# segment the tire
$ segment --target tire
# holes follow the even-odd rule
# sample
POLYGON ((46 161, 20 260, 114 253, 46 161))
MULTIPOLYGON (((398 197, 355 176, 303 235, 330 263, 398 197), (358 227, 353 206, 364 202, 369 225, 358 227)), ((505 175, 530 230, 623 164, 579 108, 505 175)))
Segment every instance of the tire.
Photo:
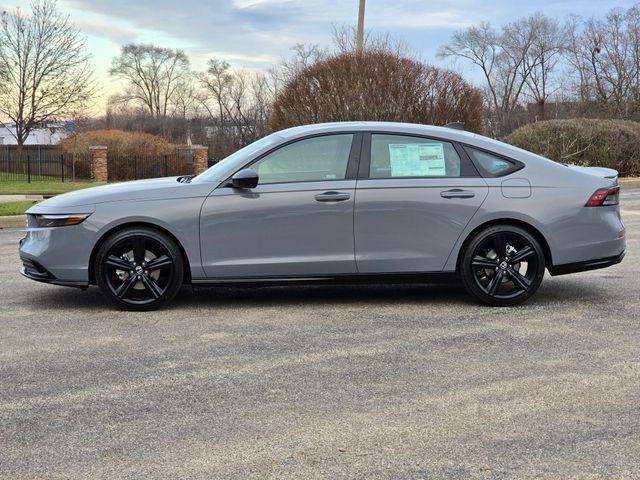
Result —
POLYGON ((142 227, 130 227, 114 233, 101 246, 96 256, 94 267, 97 284, 105 296, 122 309, 133 311, 146 311, 158 309, 173 299, 182 285, 184 270, 184 261, 180 250, 174 241, 165 234, 152 228, 142 227))
POLYGON ((524 229, 510 225, 495 225, 482 230, 473 237, 464 250, 459 267, 462 282, 468 292, 483 303, 493 306, 512 306, 524 302, 536 292, 542 281, 545 269, 544 251, 534 236, 524 229))

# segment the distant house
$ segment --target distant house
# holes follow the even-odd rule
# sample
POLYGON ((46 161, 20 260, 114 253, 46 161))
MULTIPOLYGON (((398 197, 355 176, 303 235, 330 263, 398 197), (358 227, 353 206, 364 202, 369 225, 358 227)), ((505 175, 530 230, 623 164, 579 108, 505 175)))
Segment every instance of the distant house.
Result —
MULTIPOLYGON (((67 122, 52 122, 41 128, 37 128, 31 131, 25 143, 27 145, 54 145, 58 143, 69 135, 67 122)), ((16 145, 17 142, 14 136, 15 130, 15 125, 9 124, 0 124, 0 145, 16 145)))

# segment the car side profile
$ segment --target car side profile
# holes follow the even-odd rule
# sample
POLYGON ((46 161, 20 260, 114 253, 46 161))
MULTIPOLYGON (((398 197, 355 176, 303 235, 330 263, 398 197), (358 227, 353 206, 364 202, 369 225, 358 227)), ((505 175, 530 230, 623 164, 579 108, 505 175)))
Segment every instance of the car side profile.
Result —
POLYGON ((108 298, 127 310, 152 310, 172 300, 182 285, 259 285, 332 282, 424 282, 438 275, 456 275, 475 298, 489 305, 506 306, 522 303, 536 292, 547 269, 552 276, 605 267, 619 263, 625 254, 625 230, 618 207, 619 190, 616 170, 564 165, 486 137, 453 128, 383 122, 349 122, 303 126, 276 132, 232 154, 200 175, 146 180, 107 185, 56 196, 29 209, 26 236, 19 244, 23 275, 41 282, 85 288, 96 283, 108 298))

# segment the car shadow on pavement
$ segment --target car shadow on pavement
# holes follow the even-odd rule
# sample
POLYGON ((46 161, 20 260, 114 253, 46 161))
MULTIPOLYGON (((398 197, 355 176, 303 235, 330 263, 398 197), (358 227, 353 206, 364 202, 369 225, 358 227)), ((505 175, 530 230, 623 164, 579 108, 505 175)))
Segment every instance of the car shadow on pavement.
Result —
MULTIPOLYGON (((373 284, 365 285, 339 285, 269 287, 247 288, 184 288, 174 301, 176 307, 215 305, 221 307, 299 306, 371 304, 370 305, 410 304, 450 306, 482 306, 466 292, 461 283, 452 282, 443 284, 404 284, 382 285, 373 284)), ((578 279, 573 279, 568 281, 543 283, 536 295, 527 301, 523 306, 530 306, 560 302, 569 306, 573 304, 585 305, 590 303, 599 304, 606 295, 610 295, 606 288, 578 279)))
POLYGON ((461 284, 453 283, 450 284, 402 284, 380 285, 376 284, 360 285, 331 285, 263 287, 251 288, 204 288, 184 289, 176 299, 177 304, 208 304, 213 303, 232 306, 271 306, 345 304, 365 304, 424 303, 440 303, 473 304, 461 284))
MULTIPOLYGON (((389 305, 405 303, 438 306, 479 306, 458 282, 445 284, 347 285, 284 286, 272 287, 184 287, 173 301, 163 309, 171 310, 203 307, 234 308, 250 307, 254 308, 279 306, 285 308, 294 306, 343 305, 368 304, 373 305, 389 305)), ((49 287, 44 290, 39 289, 26 292, 22 298, 32 307, 81 310, 116 309, 100 292, 95 286, 85 291, 59 287, 49 287)), ((592 282, 577 278, 560 282, 544 282, 537 294, 524 305, 533 306, 560 302, 567 306, 588 304, 593 302, 598 303, 604 295, 610 295, 606 288, 592 282)))

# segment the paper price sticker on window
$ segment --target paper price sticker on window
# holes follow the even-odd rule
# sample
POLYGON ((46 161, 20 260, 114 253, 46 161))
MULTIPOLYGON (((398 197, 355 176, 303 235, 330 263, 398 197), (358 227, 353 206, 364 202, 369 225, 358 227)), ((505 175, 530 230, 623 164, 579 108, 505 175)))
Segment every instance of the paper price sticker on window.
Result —
POLYGON ((446 176, 446 170, 444 154, 444 148, 442 143, 423 143, 421 144, 389 144, 390 164, 392 177, 411 177, 434 176, 446 176))

